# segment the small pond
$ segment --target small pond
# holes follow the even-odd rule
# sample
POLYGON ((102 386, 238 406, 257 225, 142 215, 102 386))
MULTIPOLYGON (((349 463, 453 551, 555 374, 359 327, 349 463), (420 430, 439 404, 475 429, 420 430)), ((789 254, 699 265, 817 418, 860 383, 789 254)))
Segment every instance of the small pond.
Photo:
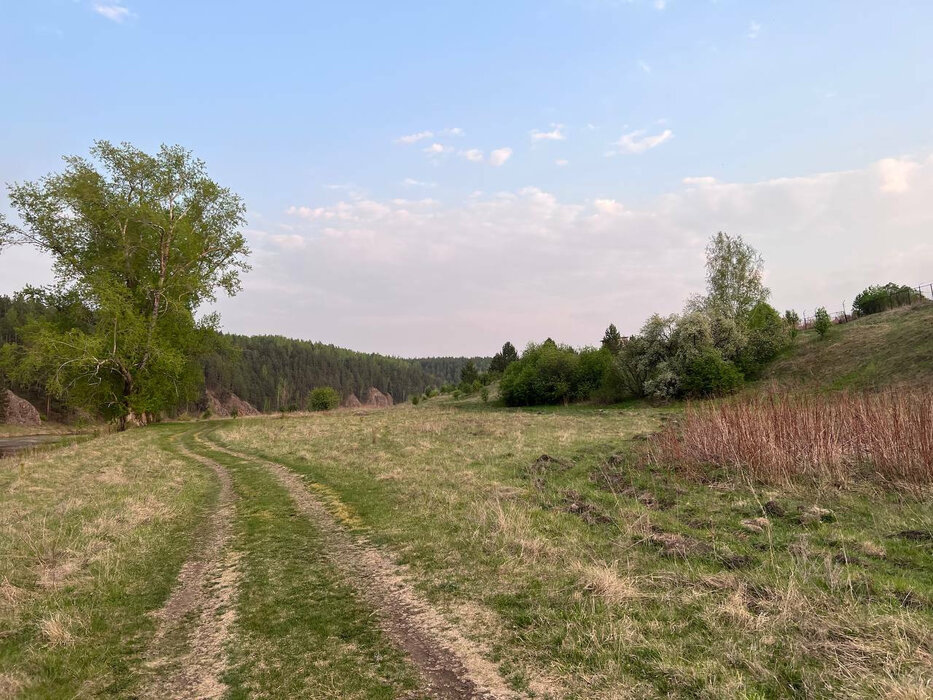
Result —
POLYGON ((0 458, 9 457, 21 451, 30 449, 39 446, 65 440, 69 436, 49 434, 44 434, 40 435, 23 435, 7 437, 0 437, 0 458))

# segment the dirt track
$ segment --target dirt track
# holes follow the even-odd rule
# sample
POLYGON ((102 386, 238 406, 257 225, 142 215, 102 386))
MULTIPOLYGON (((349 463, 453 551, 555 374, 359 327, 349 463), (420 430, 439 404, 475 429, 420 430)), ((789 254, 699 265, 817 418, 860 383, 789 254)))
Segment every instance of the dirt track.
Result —
POLYGON ((321 533, 331 559, 360 597, 370 605, 388 637, 406 653, 423 677, 426 691, 432 698, 505 698, 514 696, 500 676, 494 664, 486 660, 477 648, 443 620, 440 614, 424 601, 401 576, 399 568, 382 551, 359 538, 353 538, 314 496, 300 476, 278 463, 257 459, 211 442, 210 448, 237 458, 265 466, 288 491, 301 513, 311 520, 321 533))
POLYGON ((229 473, 218 463, 180 447, 181 454, 204 464, 213 470, 220 483, 220 491, 213 511, 204 523, 194 551, 182 568, 175 587, 167 602, 155 615, 158 621, 158 628, 147 653, 148 681, 141 695, 146 698, 220 698, 227 689, 221 678, 226 668, 226 643, 230 636, 235 619, 235 597, 239 577, 238 562, 239 556, 230 546, 235 498, 229 473))

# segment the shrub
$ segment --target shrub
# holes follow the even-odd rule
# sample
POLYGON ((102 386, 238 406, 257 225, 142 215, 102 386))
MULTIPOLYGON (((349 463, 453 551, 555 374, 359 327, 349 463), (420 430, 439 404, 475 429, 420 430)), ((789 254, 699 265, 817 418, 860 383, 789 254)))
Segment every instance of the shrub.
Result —
POLYGON ((552 341, 546 341, 540 345, 530 344, 520 359, 507 367, 500 384, 500 393, 506 405, 513 406, 569 403, 573 399, 578 398, 579 368, 579 356, 573 349, 566 346, 558 346, 552 341))
POLYGON ((706 402, 688 407, 683 420, 677 427, 670 427, 652 439, 649 448, 654 463, 703 474, 710 468, 728 470, 737 478, 751 477, 765 482, 784 483, 799 480, 840 484, 864 478, 878 478, 890 484, 930 485, 933 480, 933 392, 892 390, 879 393, 850 394, 842 393, 820 396, 798 395, 773 395, 719 402, 706 402))
POLYGON ((790 340, 795 340, 797 336, 800 323, 800 317, 794 310, 786 310, 784 316, 784 322, 787 329, 790 340))
POLYGON ((338 407, 340 403, 340 395, 333 387, 317 387, 310 392, 308 400, 308 408, 313 411, 325 411, 334 409, 338 407))
POLYGON ((884 285, 873 285, 868 287, 855 297, 852 307, 855 315, 867 315, 908 304, 918 298, 918 293, 910 287, 890 282, 884 285))
POLYGON ((825 337, 831 326, 831 319, 825 307, 820 307, 815 311, 814 322, 814 328, 821 338, 825 337))
POLYGON ((754 378, 759 376, 764 367, 770 362, 787 346, 788 338, 786 324, 777 311, 767 303, 762 302, 756 305, 749 314, 747 322, 747 344, 740 356, 740 367, 746 377, 754 378))
POLYGON ((706 350, 692 360, 682 377, 682 388, 687 395, 693 397, 709 397, 732 393, 741 388, 744 380, 741 371, 731 362, 724 360, 718 350, 711 348, 706 350))
POLYGON ((482 400, 484 403, 488 402, 489 398, 489 391, 488 387, 484 386, 480 391, 480 395, 482 400))
POLYGON ((411 401, 413 405, 418 405, 421 399, 419 395, 418 396, 417 394, 412 396, 411 401))

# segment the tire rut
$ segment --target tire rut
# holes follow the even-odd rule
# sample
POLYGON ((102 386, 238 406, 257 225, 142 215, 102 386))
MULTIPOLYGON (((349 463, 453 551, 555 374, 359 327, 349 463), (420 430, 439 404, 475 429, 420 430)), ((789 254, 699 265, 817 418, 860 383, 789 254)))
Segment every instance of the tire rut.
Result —
POLYGON ((443 619, 441 615, 420 597, 401 575, 399 568, 384 552, 360 538, 352 537, 309 490, 300 476, 281 464, 238 452, 208 439, 208 447, 245 461, 260 464, 270 471, 288 492, 301 513, 310 519, 320 532, 331 559, 357 593, 373 610, 383 630, 396 646, 406 653, 421 674, 430 697, 457 699, 473 698, 486 699, 518 697, 508 687, 499 674, 494 664, 488 661, 477 647, 443 619))
POLYGON ((179 452, 187 458, 197 461, 212 469, 221 484, 216 507, 203 525, 193 552, 183 566, 171 595, 162 608, 154 614, 158 622, 158 628, 146 654, 147 682, 139 695, 143 698, 220 698, 228 688, 221 679, 227 668, 226 648, 235 619, 235 598, 240 576, 238 564, 240 555, 230 547, 233 530, 232 524, 235 499, 230 475, 224 467, 177 444, 179 452))

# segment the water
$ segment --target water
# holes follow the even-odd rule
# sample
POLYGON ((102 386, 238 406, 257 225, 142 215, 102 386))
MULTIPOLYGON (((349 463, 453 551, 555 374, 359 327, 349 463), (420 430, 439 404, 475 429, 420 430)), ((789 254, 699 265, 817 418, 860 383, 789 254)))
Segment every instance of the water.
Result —
POLYGON ((42 445, 63 440, 65 436, 59 435, 54 435, 44 434, 42 435, 25 435, 9 437, 0 437, 0 458, 11 456, 21 451, 33 448, 42 445))

